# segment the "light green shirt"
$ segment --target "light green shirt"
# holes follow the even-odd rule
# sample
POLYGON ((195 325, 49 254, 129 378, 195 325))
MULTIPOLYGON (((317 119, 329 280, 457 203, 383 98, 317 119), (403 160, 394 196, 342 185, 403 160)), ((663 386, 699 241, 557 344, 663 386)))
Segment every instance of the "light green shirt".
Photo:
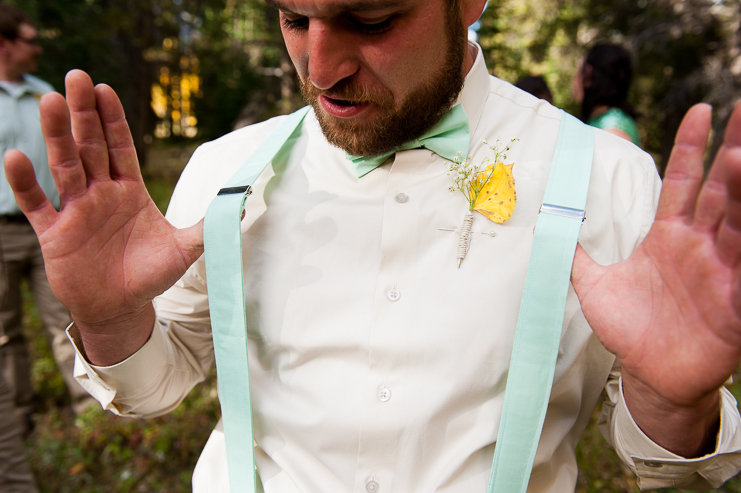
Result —
POLYGON ((640 140, 637 126, 633 118, 618 108, 612 108, 598 117, 591 118, 588 122, 589 125, 603 129, 617 129, 627 134, 631 139, 634 144, 639 145, 640 140))
POLYGON ((59 208, 59 197, 49 169, 48 160, 45 144, 40 125, 39 102, 42 95, 54 90, 49 84, 35 77, 28 75, 24 75, 24 80, 17 93, 12 96, 0 85, 0 161, 3 165, 0 175, 0 215, 17 214, 21 213, 6 178, 4 166, 4 153, 11 149, 17 149, 23 152, 32 162, 38 182, 55 207, 59 208))

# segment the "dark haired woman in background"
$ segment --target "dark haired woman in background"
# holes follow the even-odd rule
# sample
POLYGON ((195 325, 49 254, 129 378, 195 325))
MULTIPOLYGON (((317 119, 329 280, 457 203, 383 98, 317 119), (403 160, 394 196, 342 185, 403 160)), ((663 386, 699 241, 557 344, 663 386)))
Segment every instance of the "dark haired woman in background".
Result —
POLYGON ((620 136, 639 146, 639 138, 635 120, 637 113, 627 101, 627 97, 633 74, 631 57, 628 51, 620 46, 609 44, 599 44, 590 50, 574 78, 573 85, 573 98, 582 105, 581 119, 589 124, 620 136))

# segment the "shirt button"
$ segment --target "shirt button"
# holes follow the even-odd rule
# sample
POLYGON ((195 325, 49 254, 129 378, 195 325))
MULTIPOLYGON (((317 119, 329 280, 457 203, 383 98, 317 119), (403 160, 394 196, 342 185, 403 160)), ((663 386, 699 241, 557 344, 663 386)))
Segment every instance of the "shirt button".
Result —
POLYGON ((401 295, 400 293, 401 292, 396 289, 391 289, 393 290, 388 291, 387 296, 389 300, 394 301, 394 302, 399 300, 401 295))
POLYGON ((379 400, 382 402, 386 402, 390 400, 391 394, 390 390, 384 387, 379 390, 377 395, 379 400))
POLYGON ((366 491, 369 493, 378 493, 380 488, 377 482, 373 481, 369 481, 366 485, 366 491))
POLYGON ((400 194, 396 195, 395 200, 399 203, 403 204, 407 202, 408 202, 409 198, 406 194, 402 193, 398 193, 400 194))

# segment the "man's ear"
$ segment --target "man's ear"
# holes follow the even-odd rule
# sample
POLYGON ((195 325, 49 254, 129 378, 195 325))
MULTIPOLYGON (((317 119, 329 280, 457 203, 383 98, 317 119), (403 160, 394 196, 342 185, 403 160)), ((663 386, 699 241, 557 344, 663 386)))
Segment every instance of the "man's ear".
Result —
POLYGON ((478 20, 483 13, 487 0, 462 0, 461 4, 463 9, 462 16, 465 26, 468 28, 478 20))

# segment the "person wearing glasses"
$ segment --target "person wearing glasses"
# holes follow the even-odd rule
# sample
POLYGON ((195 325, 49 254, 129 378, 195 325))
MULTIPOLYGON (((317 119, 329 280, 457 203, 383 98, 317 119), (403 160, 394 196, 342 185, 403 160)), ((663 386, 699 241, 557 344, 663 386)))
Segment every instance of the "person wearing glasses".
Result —
MULTIPOLYGON (((36 491, 31 473, 25 463, 20 435, 30 432, 34 397, 30 377, 30 363, 26 341, 22 332, 22 301, 20 289, 22 279, 26 278, 33 293, 41 319, 51 337, 53 353, 72 396, 74 409, 79 410, 91 399, 73 378, 74 351, 64 332, 69 320, 67 309, 55 298, 49 286, 39 243, 34 231, 18 206, 3 171, 0 175, 0 491, 10 488, 14 491, 36 491), (18 490, 19 483, 26 484, 26 489, 18 490)), ((39 34, 29 15, 17 7, 0 2, 0 157, 7 149, 20 148, 29 156, 40 184, 55 206, 59 208, 59 199, 49 168, 45 143, 40 124, 39 103, 41 96, 54 90, 49 84, 29 74, 37 70, 39 58, 43 51, 39 41, 39 34)))

